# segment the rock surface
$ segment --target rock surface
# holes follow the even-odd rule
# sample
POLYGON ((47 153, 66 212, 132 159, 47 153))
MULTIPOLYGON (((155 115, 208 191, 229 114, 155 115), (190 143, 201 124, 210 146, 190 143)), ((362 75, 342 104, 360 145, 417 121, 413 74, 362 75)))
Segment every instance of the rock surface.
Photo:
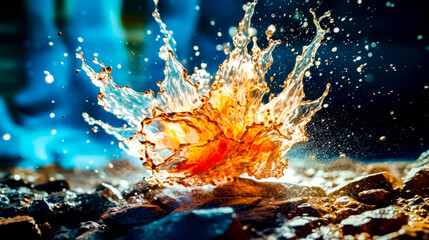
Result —
POLYGON ((232 223, 234 212, 232 208, 219 208, 213 209, 194 210, 189 212, 172 214, 162 219, 143 226, 137 226, 131 229, 125 238, 128 239, 144 239, 151 240, 170 239, 175 240, 185 239, 194 240, 213 239, 217 237, 220 237, 226 233, 232 223))
POLYGON ((165 215, 165 211, 160 208, 161 207, 154 205, 142 204, 140 205, 135 205, 127 207, 120 209, 115 209, 109 213, 105 213, 101 218, 103 222, 107 225, 115 227, 116 226, 125 226, 141 224, 146 224, 162 217, 165 215))
POLYGON ((427 154, 423 154, 416 163, 401 162, 365 164, 342 158, 327 164, 315 161, 291 163, 286 177, 275 181, 258 181, 247 178, 237 178, 230 182, 216 186, 190 187, 177 186, 165 187, 150 186, 142 177, 144 172, 132 166, 124 160, 111 163, 99 172, 67 169, 54 165, 42 167, 35 171, 15 169, 0 173, 0 232, 12 232, 15 240, 23 236, 27 239, 116 239, 227 239, 232 240, 265 239, 375 239, 380 236, 384 239, 429 239, 429 210, 427 154))
POLYGON ((390 194, 390 192, 383 189, 372 189, 370 190, 366 190, 358 193, 359 200, 362 202, 369 204, 382 205, 388 203, 386 202, 390 194))
POLYGON ((329 196, 349 196, 355 199, 359 198, 359 193, 366 190, 377 189, 383 189, 387 191, 393 190, 392 184, 394 177, 390 174, 386 172, 381 173, 377 173, 369 175, 356 178, 351 181, 344 184, 336 187, 328 192, 329 196))
POLYGON ((399 230, 403 225, 407 224, 408 220, 408 217, 403 210, 397 207, 390 207, 368 211, 358 215, 354 215, 347 218, 341 221, 340 225, 343 229, 343 233, 353 235, 358 234, 364 232, 368 233, 372 235, 383 235, 393 231, 399 230))
POLYGON ((427 168, 422 168, 414 170, 411 170, 409 173, 410 177, 404 182, 404 187, 403 191, 406 192, 408 191, 414 193, 412 194, 417 194, 423 197, 429 197, 429 167, 427 168))
POLYGON ((16 216, 9 219, 0 219, 0 232, 2 239, 41 239, 41 232, 37 225, 35 220, 29 216, 16 216))
POLYGON ((319 187, 315 187, 301 186, 293 184, 287 183, 259 182, 249 179, 241 178, 237 178, 233 182, 221 185, 213 189, 214 196, 219 197, 263 197, 268 198, 272 197, 277 198, 292 198, 300 196, 301 197, 310 197, 308 196, 321 197, 326 196, 325 191, 319 187))
POLYGON ((65 191, 70 189, 70 185, 68 181, 66 180, 56 180, 41 184, 39 184, 34 186, 34 189, 41 191, 45 191, 49 193, 65 191))

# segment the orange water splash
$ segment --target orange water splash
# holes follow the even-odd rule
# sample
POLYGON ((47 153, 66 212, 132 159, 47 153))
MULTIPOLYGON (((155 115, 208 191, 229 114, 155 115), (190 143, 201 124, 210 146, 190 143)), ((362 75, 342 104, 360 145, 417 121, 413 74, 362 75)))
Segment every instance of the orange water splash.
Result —
POLYGON ((315 55, 326 32, 320 25, 321 20, 331 15, 328 11, 319 20, 311 10, 316 28, 316 35, 311 43, 303 48, 303 53, 297 57, 295 67, 284 83, 282 92, 271 98, 267 104, 262 101, 264 95, 270 91, 265 80, 265 74, 273 62, 272 53, 280 41, 269 40, 269 46, 263 50, 258 47, 256 37, 251 38, 249 32, 252 17, 257 1, 248 4, 246 12, 233 39, 234 48, 213 77, 202 68, 195 71, 191 76, 187 76, 187 70, 176 60, 174 51, 175 41, 161 19, 157 9, 153 14, 165 37, 159 55, 166 63, 164 81, 158 84, 160 89, 157 95, 150 91, 143 93, 135 92, 127 86, 121 87, 114 84, 110 75, 111 69, 103 67, 99 73, 94 72, 85 62, 81 54, 76 55, 83 61, 82 68, 100 90, 98 101, 103 108, 127 122, 125 126, 118 128, 113 127, 84 113, 83 117, 90 125, 97 124, 104 128, 106 132, 112 134, 121 141, 120 146, 130 155, 139 157, 144 161, 143 165, 151 172, 150 183, 163 185, 178 183, 186 185, 217 184, 245 173, 256 178, 281 177, 287 165, 284 155, 295 143, 307 140, 304 128, 314 113, 320 109, 323 101, 329 90, 329 84, 321 97, 313 101, 303 101, 304 94, 302 81, 304 74, 313 64, 315 55), (250 55, 247 47, 252 39, 253 43, 250 55))

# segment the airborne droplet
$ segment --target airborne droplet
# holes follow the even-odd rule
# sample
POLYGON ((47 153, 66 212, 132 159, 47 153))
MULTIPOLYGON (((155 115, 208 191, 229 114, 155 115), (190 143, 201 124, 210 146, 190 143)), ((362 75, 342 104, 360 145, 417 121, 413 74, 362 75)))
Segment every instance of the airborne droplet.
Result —
POLYGON ((46 83, 50 84, 54 82, 54 78, 48 71, 44 71, 45 75, 46 73, 45 79, 46 83))

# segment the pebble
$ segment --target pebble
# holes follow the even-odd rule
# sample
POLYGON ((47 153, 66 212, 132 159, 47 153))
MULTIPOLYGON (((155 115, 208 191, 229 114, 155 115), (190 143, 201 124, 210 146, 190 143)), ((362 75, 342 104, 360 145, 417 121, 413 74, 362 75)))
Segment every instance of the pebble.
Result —
POLYGON ((166 215, 165 211, 159 207, 155 205, 143 204, 139 204, 118 209, 108 213, 105 213, 101 218, 103 222, 107 225, 115 227, 120 226, 125 226, 141 224, 146 224, 153 221, 158 219, 166 215))
POLYGON ((13 236, 13 239, 41 239, 41 232, 37 225, 35 220, 29 216, 16 216, 8 219, 0 219, 0 232, 2 237, 13 236))
POLYGON ((340 227, 342 227, 344 235, 353 235, 358 234, 364 232, 368 233, 372 235, 383 235, 400 229, 404 225, 408 223, 408 217, 402 209, 398 207, 393 207, 389 206, 389 207, 368 211, 358 215, 354 215, 347 218, 341 221, 340 227))
POLYGON ((188 212, 178 213, 169 215, 159 220, 146 225, 138 226, 131 228, 125 238, 126 239, 143 239, 148 240, 171 239, 180 239, 195 240, 220 238, 226 234, 231 224, 234 217, 234 212, 232 208, 217 208, 215 209, 205 209, 195 210, 188 212))
POLYGON ((333 197, 334 196, 349 196, 355 199, 359 199, 359 193, 366 190, 377 189, 383 189, 387 191, 392 191, 393 189, 392 183, 394 178, 392 175, 386 172, 381 173, 377 173, 365 176, 355 178, 351 181, 338 186, 329 191, 328 190, 328 195, 333 197))

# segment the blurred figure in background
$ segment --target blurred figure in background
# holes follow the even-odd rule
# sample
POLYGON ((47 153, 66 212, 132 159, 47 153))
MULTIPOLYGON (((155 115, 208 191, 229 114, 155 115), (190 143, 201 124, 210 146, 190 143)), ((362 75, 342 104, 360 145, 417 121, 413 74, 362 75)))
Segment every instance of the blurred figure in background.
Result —
POLYGON ((120 24, 121 0, 80 1, 62 1, 62 5, 58 6, 60 1, 50 0, 33 1, 27 0, 25 5, 28 35, 25 45, 26 53, 23 70, 25 74, 25 83, 21 91, 14 96, 12 102, 15 118, 11 118, 12 114, 7 112, 3 100, 0 108, 2 119, 0 126, 1 132, 10 136, 9 140, 0 142, 0 156, 22 166, 36 166, 58 162, 67 167, 92 167, 102 164, 110 157, 119 151, 107 151, 108 141, 95 138, 87 133, 88 127, 81 117, 82 111, 88 111, 97 116, 96 112, 103 112, 96 106, 97 89, 81 74, 73 74, 75 68, 79 66, 75 56, 76 52, 88 50, 87 56, 91 61, 93 52, 108 53, 105 59, 106 65, 116 64, 124 64, 124 69, 116 73, 122 81, 126 81, 128 73, 126 69, 127 55, 122 28, 120 24), (64 28, 59 29, 57 24, 60 13, 65 13, 62 20, 64 28), (65 11, 57 11, 61 8, 65 11))
MULTIPOLYGON (((0 133, 3 138, 0 142, 0 165, 37 166, 54 163, 59 163, 66 167, 91 168, 104 165, 110 158, 121 157, 121 152, 111 137, 101 132, 94 134, 81 115, 84 111, 98 119, 102 119, 119 126, 123 123, 99 107, 96 98, 98 90, 90 81, 84 73, 74 74, 74 68, 80 68, 80 62, 75 58, 75 54, 82 51, 89 62, 94 58, 108 66, 112 66, 114 70, 112 74, 117 85, 130 85, 137 90, 145 91, 150 88, 156 90, 156 81, 162 81, 163 63, 157 54, 161 43, 154 37, 159 34, 159 27, 153 19, 149 19, 139 31, 144 40, 143 52, 137 52, 140 58, 133 63, 138 66, 133 73, 129 71, 130 60, 129 55, 137 54, 127 49, 127 43, 121 21, 121 14, 123 1, 119 0, 43 0, 37 1, 25 0, 25 10, 27 37, 25 43, 25 59, 22 68, 25 77, 22 89, 13 95, 8 108, 3 98, 0 98, 0 133), (150 56, 151 61, 143 61, 141 55, 150 56), (153 66, 155 61, 157 66, 153 66)), ((174 35, 183 46, 178 52, 185 57, 189 56, 191 46, 190 42, 195 31, 197 16, 195 8, 197 0, 182 3, 171 1, 166 4, 161 3, 161 7, 170 9, 161 15, 169 28, 182 29, 187 33, 174 35)), ((145 1, 144 12, 150 17, 154 7, 153 1, 145 1)), ((98 71, 96 65, 93 70, 98 71)))

